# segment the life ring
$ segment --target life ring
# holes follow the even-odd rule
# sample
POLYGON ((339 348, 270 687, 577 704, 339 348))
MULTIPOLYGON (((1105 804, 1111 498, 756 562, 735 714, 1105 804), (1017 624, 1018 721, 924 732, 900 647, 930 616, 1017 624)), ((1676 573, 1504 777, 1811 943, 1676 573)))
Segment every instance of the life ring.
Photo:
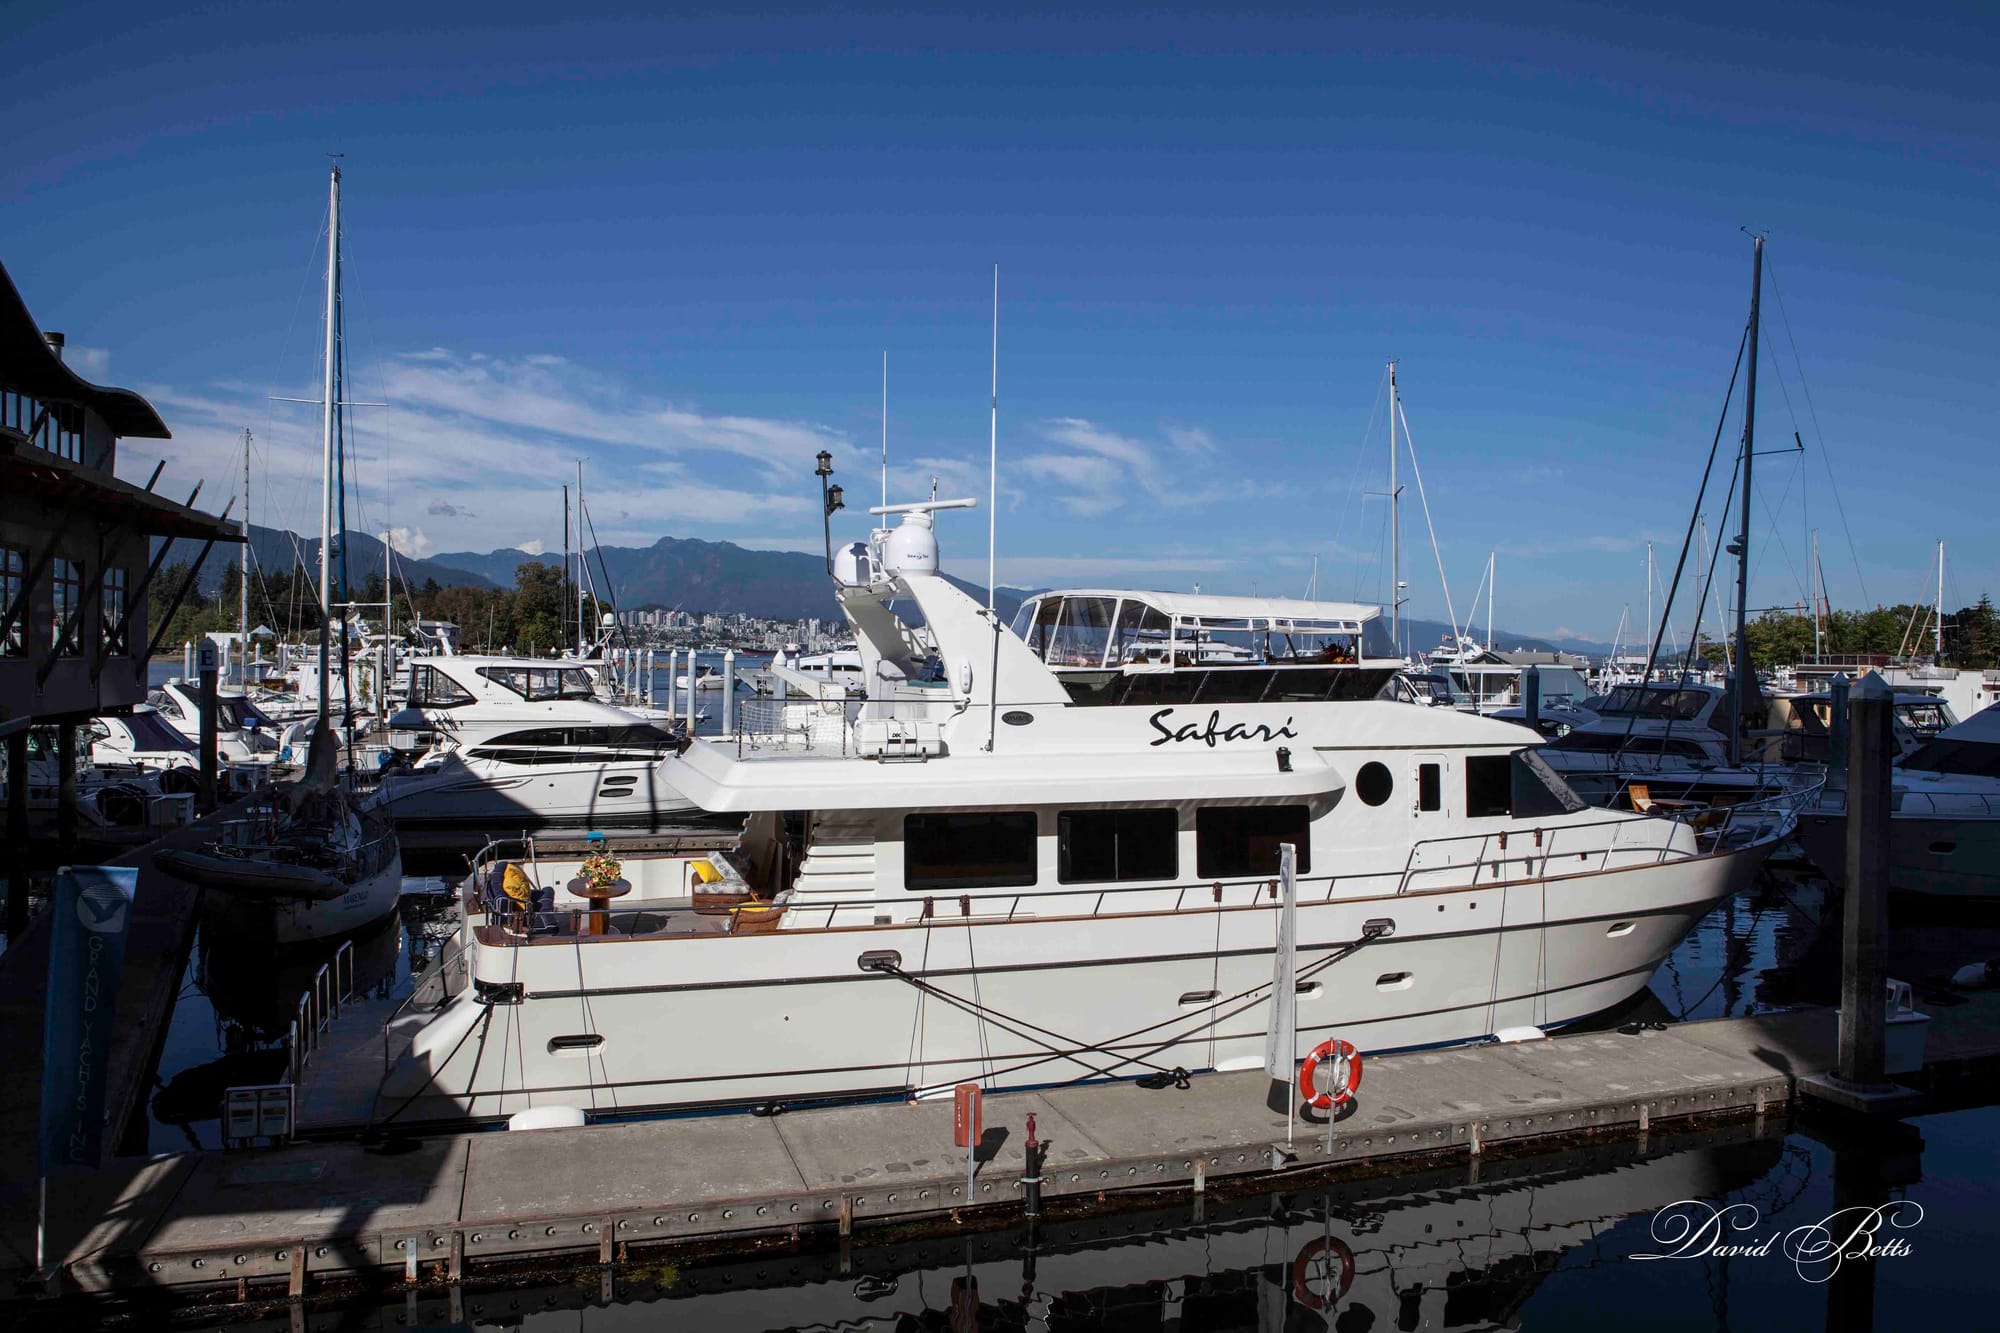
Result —
POLYGON ((1332 1236, 1322 1236, 1307 1243, 1296 1256, 1292 1268, 1292 1287, 1294 1297, 1299 1304, 1313 1311, 1324 1311, 1348 1292, 1355 1275, 1355 1259, 1351 1249, 1342 1241, 1332 1236), (1314 1288, 1310 1279, 1314 1261, 1330 1253, 1340 1266, 1334 1289, 1329 1295, 1323 1295, 1314 1288))
POLYGON ((1352 1044, 1340 1039, 1327 1039, 1312 1050, 1300 1069, 1298 1085, 1306 1104, 1314 1109, 1328 1110, 1352 1099, 1362 1079, 1362 1061, 1352 1044), (1316 1074, 1320 1065, 1329 1060, 1345 1060, 1347 1070, 1344 1084, 1337 1084, 1331 1092, 1320 1091, 1316 1083, 1316 1074))

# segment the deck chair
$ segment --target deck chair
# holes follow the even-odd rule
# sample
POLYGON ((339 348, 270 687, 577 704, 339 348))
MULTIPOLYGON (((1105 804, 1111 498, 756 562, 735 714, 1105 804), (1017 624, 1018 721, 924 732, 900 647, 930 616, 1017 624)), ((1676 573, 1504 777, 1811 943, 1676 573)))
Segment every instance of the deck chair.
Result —
POLYGON ((1648 783, 1629 783, 1627 789, 1631 807, 1635 812, 1648 813, 1653 812, 1654 806, 1648 783))

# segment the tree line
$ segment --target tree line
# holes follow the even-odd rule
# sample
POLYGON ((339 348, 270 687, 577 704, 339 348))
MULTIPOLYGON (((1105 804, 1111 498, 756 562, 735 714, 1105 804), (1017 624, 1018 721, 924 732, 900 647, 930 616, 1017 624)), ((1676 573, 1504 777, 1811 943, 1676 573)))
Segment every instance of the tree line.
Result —
MULTIPOLYGON (((547 655, 575 642, 576 583, 556 568, 536 561, 518 565, 513 589, 441 586, 432 578, 413 588, 397 583, 392 602, 394 620, 402 626, 417 618, 447 620, 459 626, 465 651, 547 655)), ((161 644, 172 648, 211 632, 235 632, 238 628, 241 568, 231 563, 213 595, 202 593, 189 561, 162 567, 150 592, 154 618, 181 597, 161 644)), ((249 627, 269 627, 280 639, 293 640, 316 635, 320 625, 317 583, 302 564, 281 575, 253 575, 249 591, 249 627)), ((351 587, 350 601, 377 604, 361 617, 379 625, 385 580, 378 569, 351 587)), ((609 607, 586 593, 583 614, 592 624, 609 607)))

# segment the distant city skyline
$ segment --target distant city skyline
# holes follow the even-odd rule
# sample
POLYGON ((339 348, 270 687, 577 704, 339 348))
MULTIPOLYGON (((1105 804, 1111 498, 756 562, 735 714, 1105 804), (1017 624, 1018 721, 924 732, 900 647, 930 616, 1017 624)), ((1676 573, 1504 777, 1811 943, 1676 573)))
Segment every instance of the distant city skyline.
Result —
MULTIPOLYGON (((240 432, 254 431, 255 522, 307 532, 317 527, 317 429, 311 408, 270 399, 314 394, 327 151, 345 152, 349 355, 357 409, 355 529, 392 533, 409 553, 561 548, 562 494, 580 459, 598 540, 641 546, 668 534, 799 552, 821 549, 812 455, 828 449, 850 506, 835 518, 836 542, 864 536, 880 484, 882 354, 889 354, 889 498, 986 493, 992 265, 1001 266, 998 571, 1005 584, 1149 586, 1302 596, 1317 562, 1321 596, 1386 600, 1384 363, 1396 358, 1425 491, 1405 468, 1403 551, 1411 617, 1447 618, 1424 501, 1460 622, 1494 552, 1500 625, 1519 634, 1610 641, 1624 607, 1643 622, 1647 540, 1666 582, 1679 548, 1749 302, 1749 226, 1769 237, 1752 607, 1804 602, 1812 529, 1836 606, 1931 600, 1936 540, 1947 541, 1947 608, 2000 589, 1988 365, 1996 337, 1994 15, 1692 8, 1659 18, 1553 4, 1487 17, 1084 15, 686 18, 642 8, 586 19, 500 4, 452 15, 403 7, 169 13, 129 4, 49 7, 5 18, 16 76, 0 94, 14 143, 0 174, 0 258, 81 374, 148 393, 173 429, 166 479, 214 504, 241 485, 240 432)), ((941 521, 946 569, 984 584, 985 515, 941 521)), ((120 470, 141 480, 159 454, 128 440, 120 470)), ((1719 477, 1705 505, 1711 542, 1727 523, 1719 477)))

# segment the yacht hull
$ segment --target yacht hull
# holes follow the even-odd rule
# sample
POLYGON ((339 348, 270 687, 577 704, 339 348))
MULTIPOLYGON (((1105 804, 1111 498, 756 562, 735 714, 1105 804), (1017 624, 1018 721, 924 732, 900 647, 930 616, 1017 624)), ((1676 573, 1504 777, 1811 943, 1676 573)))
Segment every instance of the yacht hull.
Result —
MULTIPOLYGON (((1898 892, 1949 898, 2000 898, 2000 818, 1969 816, 1896 816, 1891 819, 1890 848, 1890 887, 1898 892)), ((1845 884, 1847 823, 1844 810, 1807 810, 1800 816, 1799 837, 1809 858, 1837 887, 1845 884)))
POLYGON ((478 760, 468 762, 454 756, 436 769, 389 776, 382 785, 381 808, 400 828, 511 828, 607 824, 642 827, 659 816, 693 810, 693 804, 662 780, 663 761, 520 765, 478 760))
MULTIPOLYGON (((404 1121, 499 1118, 535 1106, 568 1105, 599 1113, 882 1095, 942 1095, 963 1080, 997 1089, 1261 1063, 1278 912, 1258 885, 1242 885, 1224 907, 1081 917, 962 918, 947 899, 933 919, 896 925, 646 938, 605 937, 512 947, 473 942, 470 984, 391 1073, 382 1102, 404 1121), (900 976, 866 968, 862 956, 896 958, 900 976)), ((1516 1025, 1562 1026, 1632 997, 1701 916, 1733 888, 1759 847, 1592 873, 1301 904, 1298 913, 1298 1055, 1336 1034, 1366 1052, 1464 1042, 1516 1025), (1352 947, 1385 920, 1393 932, 1352 947)))
POLYGON ((281 947, 353 934, 394 914, 399 904, 402 879, 401 856, 392 856, 383 867, 358 881, 340 895, 323 901, 256 899, 225 891, 209 890, 204 896, 205 912, 210 922, 229 932, 281 947))

